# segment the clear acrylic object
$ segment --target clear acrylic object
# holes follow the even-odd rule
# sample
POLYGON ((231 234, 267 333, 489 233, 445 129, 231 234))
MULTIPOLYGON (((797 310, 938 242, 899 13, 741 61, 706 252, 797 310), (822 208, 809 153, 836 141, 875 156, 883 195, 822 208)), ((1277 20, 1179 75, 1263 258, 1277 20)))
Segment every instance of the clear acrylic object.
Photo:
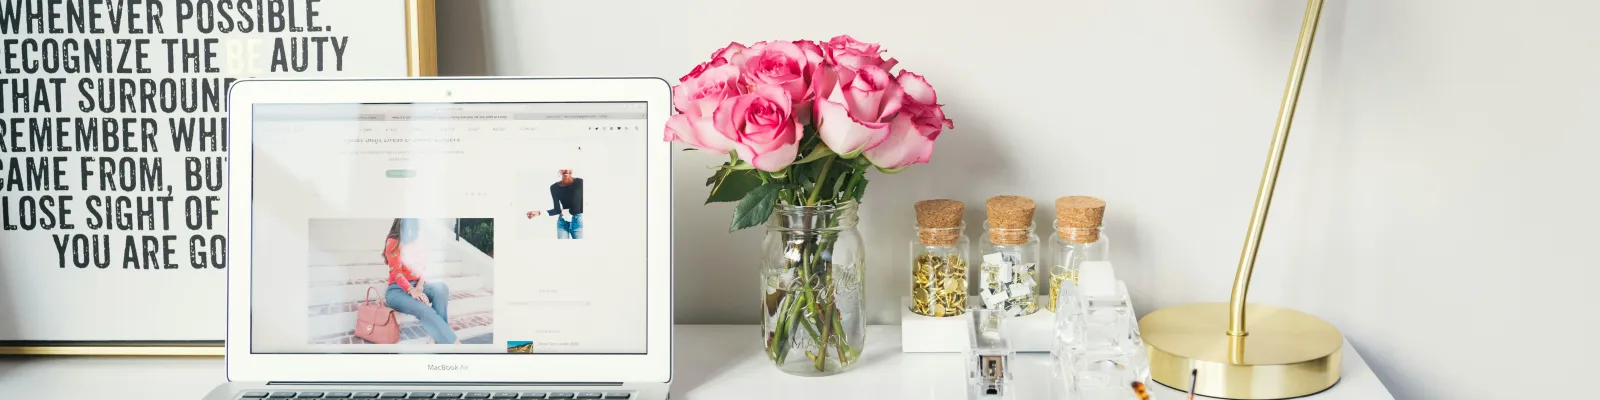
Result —
POLYGON ((1130 383, 1138 381, 1149 387, 1151 383, 1147 354, 1138 331, 1137 319, 1125 285, 1118 280, 1115 295, 1099 298, 1084 297, 1076 284, 1063 284, 1057 304, 1055 340, 1052 346, 1052 374, 1055 378, 1051 397, 1057 400, 1137 400, 1130 383))
POLYGON ((990 310, 974 308, 967 312, 969 320, 968 325, 969 347, 965 354, 969 399, 1011 399, 1011 382, 1013 375, 1010 371, 1011 363, 1016 355, 1002 334, 1007 317, 999 310, 990 310))

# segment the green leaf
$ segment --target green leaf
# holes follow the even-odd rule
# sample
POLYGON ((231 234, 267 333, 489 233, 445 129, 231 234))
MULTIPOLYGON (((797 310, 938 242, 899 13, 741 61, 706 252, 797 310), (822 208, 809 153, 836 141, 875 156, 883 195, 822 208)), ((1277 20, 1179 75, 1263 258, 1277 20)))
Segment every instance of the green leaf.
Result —
POLYGON ((729 170, 724 176, 719 183, 713 187, 705 203, 730 202, 737 201, 743 198, 755 188, 763 185, 756 171, 750 170, 741 170, 735 171, 729 170))
POLYGON ((855 172, 854 170, 846 169, 846 172, 834 179, 833 191, 829 192, 830 198, 839 196, 842 192, 844 188, 844 184, 852 178, 855 172))
POLYGON ((802 138, 800 142, 801 149, 815 147, 822 142, 816 124, 804 124, 802 130, 802 138))
POLYGON ((829 148, 825 146, 817 146, 808 155, 793 164, 804 164, 819 160, 823 158, 834 154, 834 152, 829 148))
POLYGON ((704 186, 711 186, 722 180, 728 171, 726 168, 721 168, 719 167, 713 175, 707 178, 704 186))
POLYGON ((738 160, 735 164, 729 167, 730 169, 737 170, 749 170, 754 169, 753 165, 747 163, 742 160, 738 160))
POLYGON ((695 148, 690 147, 692 148, 685 148, 680 151, 690 151, 699 150, 695 148))
POLYGON ((729 232, 735 231, 759 225, 763 223, 771 216, 781 184, 766 184, 755 188, 745 195, 735 208, 733 218, 729 232))
POLYGON ((803 173, 797 169, 796 174, 799 186, 805 191, 809 191, 814 189, 815 185, 813 181, 814 174, 807 170, 806 169, 803 173))
POLYGON ((864 197, 865 191, 868 181, 863 174, 857 181, 852 189, 851 197, 857 202, 861 202, 864 197))

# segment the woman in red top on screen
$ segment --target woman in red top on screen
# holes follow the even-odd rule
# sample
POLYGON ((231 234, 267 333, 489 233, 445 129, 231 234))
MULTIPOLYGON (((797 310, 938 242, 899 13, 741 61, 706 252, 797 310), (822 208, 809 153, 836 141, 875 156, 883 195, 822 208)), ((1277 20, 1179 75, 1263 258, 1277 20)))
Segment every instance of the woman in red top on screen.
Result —
POLYGON ((417 220, 410 218, 396 218, 387 236, 383 253, 384 259, 389 268, 389 285, 385 297, 388 306, 398 312, 416 317, 434 344, 461 344, 448 321, 447 304, 449 298, 449 289, 443 282, 424 282, 424 266, 414 262, 418 257, 405 257, 406 253, 421 246, 417 241, 419 228, 417 220))

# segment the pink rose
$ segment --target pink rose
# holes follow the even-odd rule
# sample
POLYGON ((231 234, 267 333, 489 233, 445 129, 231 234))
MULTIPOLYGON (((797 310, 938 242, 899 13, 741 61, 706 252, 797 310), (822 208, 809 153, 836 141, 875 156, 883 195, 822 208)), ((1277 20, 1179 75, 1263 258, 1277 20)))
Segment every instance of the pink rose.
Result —
POLYGON ((895 171, 916 163, 927 163, 931 158, 934 142, 944 129, 954 127, 952 122, 943 114, 942 105, 936 104, 937 94, 922 76, 906 71, 901 71, 896 82, 903 88, 904 97, 902 107, 891 123, 885 138, 881 143, 865 151, 865 157, 875 165, 886 170, 895 171))
POLYGON ((930 139, 936 138, 943 129, 954 128, 953 121, 947 118, 942 110, 942 105, 937 103, 937 93, 926 81, 923 76, 907 71, 901 71, 897 78, 897 81, 905 93, 904 108, 912 113, 916 123, 926 132, 930 139))
POLYGON ((705 63, 699 64, 687 74, 680 78, 680 83, 685 82, 698 77, 705 71, 710 68, 728 64, 726 59, 719 58, 705 63))
POLYGON ((716 127, 731 143, 740 159, 763 171, 776 172, 790 165, 798 154, 798 145, 803 131, 800 123, 793 118, 792 111, 793 103, 788 92, 781 87, 773 85, 764 85, 757 87, 747 94, 723 100, 716 110, 714 118, 716 127))
POLYGON ((801 47, 791 42, 778 41, 770 43, 759 52, 748 57, 742 65, 744 83, 754 86, 765 85, 774 85, 783 88, 793 99, 802 100, 806 97, 810 82, 809 69, 810 65, 806 54, 801 47))
POLYGON ((925 163, 930 160, 933 148, 933 137, 923 135, 910 112, 903 112, 894 119, 885 138, 879 145, 865 151, 864 156, 877 167, 890 171, 897 171, 912 164, 925 163))
MULTIPOLYGON (((744 94, 744 86, 741 82, 741 71, 737 65, 727 64, 721 64, 702 69, 697 68, 698 73, 690 73, 673 91, 673 105, 680 113, 688 113, 692 110, 701 109, 706 110, 708 115, 723 99, 744 94)), ((717 64, 714 62, 703 65, 717 64)))
POLYGON ((847 35, 841 35, 833 38, 821 48, 828 62, 854 70, 870 65, 877 66, 887 71, 893 68, 897 63, 895 59, 884 60, 881 55, 882 51, 878 44, 860 42, 847 35))
MULTIPOLYGON (((731 64, 722 63, 708 68, 697 68, 698 73, 692 73, 679 85, 673 88, 673 106, 681 113, 670 118, 665 131, 666 140, 681 142, 689 146, 724 155, 733 148, 725 135, 717 130, 712 119, 717 108, 724 100, 742 95, 745 87, 740 81, 740 71, 738 67, 731 64)), ((703 65, 718 64, 714 61, 703 65)))
POLYGON ((826 60, 822 48, 816 42, 808 40, 797 40, 792 43, 799 47, 806 56, 807 60, 808 66, 814 68, 821 64, 826 60))
POLYGON ((903 90, 907 98, 911 101, 925 105, 937 105, 937 95, 935 90, 927 82, 923 76, 907 71, 902 70, 896 78, 897 82, 903 90))
POLYGON ((746 46, 736 42, 732 42, 727 47, 718 50, 712 53, 711 58, 714 61, 720 59, 733 64, 742 65, 750 55, 761 51, 769 42, 758 42, 750 46, 746 46))
POLYGON ((790 96, 795 102, 794 110, 798 120, 811 122, 812 106, 818 88, 813 82, 818 69, 823 67, 824 58, 820 47, 809 41, 796 41, 794 42, 769 42, 757 53, 744 52, 748 56, 742 66, 744 83, 748 85, 777 85, 788 91, 790 96))
POLYGON ((892 120, 901 109, 904 95, 897 81, 883 69, 874 65, 868 65, 856 71, 845 68, 835 68, 833 73, 820 75, 816 82, 822 86, 815 104, 818 133, 831 150, 845 158, 853 158, 861 152, 879 145, 889 133, 892 120))
POLYGON ((807 40, 794 41, 806 56, 806 90, 803 96, 796 98, 796 113, 801 121, 812 121, 811 115, 813 104, 817 94, 821 89, 815 80, 820 70, 825 69, 825 58, 820 47, 814 42, 807 40))
POLYGON ((685 82, 697 77, 708 69, 726 64, 732 63, 736 65, 742 65, 745 60, 751 53, 758 52, 760 48, 764 46, 767 42, 761 42, 757 43, 753 46, 748 46, 735 42, 730 42, 730 44, 723 48, 715 51, 711 54, 710 61, 698 65, 687 74, 680 78, 680 82, 685 82))
POLYGON ((861 42, 848 35, 840 35, 830 39, 825 45, 829 58, 838 64, 838 60, 834 60, 835 55, 856 56, 866 56, 877 57, 881 52, 881 46, 877 44, 861 42))

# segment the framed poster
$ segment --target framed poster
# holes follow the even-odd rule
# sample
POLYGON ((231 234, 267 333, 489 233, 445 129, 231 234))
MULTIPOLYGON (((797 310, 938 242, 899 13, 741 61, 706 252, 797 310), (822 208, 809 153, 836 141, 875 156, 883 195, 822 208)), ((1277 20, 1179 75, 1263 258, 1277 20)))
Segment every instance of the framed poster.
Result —
POLYGON ((225 335, 226 211, 225 173, 227 166, 226 90, 233 80, 248 77, 380 77, 436 75, 434 0, 0 0, 0 354, 147 355, 221 355, 225 335))

